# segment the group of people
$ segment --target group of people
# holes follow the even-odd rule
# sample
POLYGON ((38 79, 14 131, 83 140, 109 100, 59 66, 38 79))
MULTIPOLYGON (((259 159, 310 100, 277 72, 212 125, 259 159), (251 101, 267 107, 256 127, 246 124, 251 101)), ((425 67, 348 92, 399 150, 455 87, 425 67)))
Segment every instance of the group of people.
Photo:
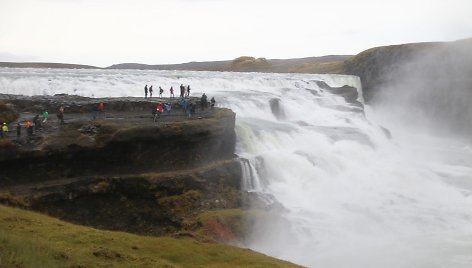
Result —
MULTIPOLYGON (((28 119, 24 121, 24 128, 26 129, 26 133, 28 137, 29 137, 34 134, 34 132, 38 131, 43 128, 42 127, 43 124, 47 123, 47 122, 49 115, 48 111, 47 110, 42 113, 42 119, 41 119, 39 114, 37 114, 32 118, 34 119, 28 119)), ((5 123, 4 122, 0 130, 0 137, 3 138, 7 138, 9 133, 9 129, 7 124, 5 123)), ((22 133, 22 129, 23 127, 21 123, 17 121, 16 128, 16 132, 17 138, 20 138, 22 133)), ((61 117, 63 114, 64 109, 62 106, 58 109, 61 111, 61 117)), ((59 117, 60 116, 58 112, 58 119, 59 117)), ((63 120, 59 122, 63 122, 63 120)))
MULTIPOLYGON (((207 97, 205 93, 204 92, 201 98, 200 97, 201 109, 203 110, 208 107, 208 102, 207 97)), ((210 101, 210 105, 211 109, 213 109, 216 103, 216 101, 214 97, 212 97, 210 101)))
MULTIPOLYGON (((49 115, 49 113, 46 109, 42 114, 42 120, 39 114, 36 114, 32 120, 29 119, 25 120, 24 127, 29 138, 32 135, 37 131, 41 129, 43 124, 47 123, 49 115)), ((183 113, 187 114, 188 118, 192 118, 195 113, 196 108, 194 103, 186 100, 185 95, 189 97, 190 91, 190 86, 185 87, 181 84, 181 99, 180 103, 183 113)), ((162 113, 170 114, 172 109, 172 104, 168 102, 166 103, 158 103, 153 110, 153 116, 154 122, 157 122, 162 113)), ((92 115, 93 120, 103 117, 105 106, 103 101, 92 107, 93 114, 92 115)), ((212 109, 214 108, 216 101, 214 97, 212 97, 209 103, 205 93, 200 97, 201 110, 204 111, 210 103, 212 109)), ((64 106, 60 105, 57 110, 56 115, 60 125, 64 124, 64 106)), ((0 138, 7 138, 9 134, 9 128, 6 122, 0 126, 0 138)), ((22 133, 22 125, 19 121, 16 126, 16 130, 17 138, 20 138, 22 133)), ((152 97, 152 86, 148 88, 146 84, 146 98, 149 92, 152 97)), ((171 86, 170 93, 173 98, 173 90, 171 86)), ((160 86, 160 94, 162 94, 163 90, 160 86)))
POLYGON ((172 107, 171 103, 167 103, 161 104, 163 103, 158 103, 156 107, 155 108, 152 112, 154 117, 154 122, 157 122, 160 117, 161 114, 165 112, 164 111, 168 114, 170 114, 172 107))
MULTIPOLYGON (((182 83, 180 86, 180 96, 181 98, 188 97, 190 96, 190 92, 191 90, 190 85, 186 85, 188 86, 186 88, 182 83)), ((153 95, 153 86, 151 85, 148 87, 147 83, 144 88, 145 98, 148 98, 148 94, 151 99, 153 95)), ((169 89, 169 98, 175 98, 173 86, 172 85, 169 89)), ((159 98, 162 98, 164 93, 164 89, 160 86, 159 87, 159 98)))
MULTIPOLYGON (((187 99, 183 97, 182 96, 180 103, 181 108, 183 113, 187 114, 188 118, 192 118, 192 117, 195 113, 196 109, 196 105, 194 103, 187 101, 187 99)), ((162 103, 158 103, 155 108, 152 111, 154 118, 154 122, 158 122, 157 121, 160 117, 160 115, 164 113, 164 110, 169 115, 172 108, 172 107, 171 103, 167 103, 163 104, 162 103)), ((213 96, 211 99, 209 103, 208 101, 206 94, 204 93, 200 99, 201 109, 203 112, 208 106, 210 102, 210 104, 212 110, 217 102, 213 96)))

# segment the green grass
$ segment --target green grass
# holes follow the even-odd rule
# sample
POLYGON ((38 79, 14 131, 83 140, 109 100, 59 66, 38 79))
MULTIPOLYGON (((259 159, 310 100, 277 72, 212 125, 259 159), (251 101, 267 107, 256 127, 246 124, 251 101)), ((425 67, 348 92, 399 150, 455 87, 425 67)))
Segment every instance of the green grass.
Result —
POLYGON ((296 267, 295 265, 266 256, 250 250, 218 244, 202 243, 187 239, 176 239, 165 237, 151 237, 141 236, 120 232, 104 231, 71 224, 40 214, 0 205, 0 254, 1 258, 0 267, 143 267, 296 267))

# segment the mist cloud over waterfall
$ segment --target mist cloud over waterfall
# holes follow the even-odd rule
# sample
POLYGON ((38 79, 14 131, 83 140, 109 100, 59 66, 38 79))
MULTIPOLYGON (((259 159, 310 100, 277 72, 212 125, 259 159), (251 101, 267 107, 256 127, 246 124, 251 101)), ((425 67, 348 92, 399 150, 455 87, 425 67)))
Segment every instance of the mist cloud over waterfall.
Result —
MULTIPOLYGON (((190 84, 194 95, 199 96, 204 92, 210 97, 215 96, 218 106, 228 107, 236 112, 237 154, 243 159, 244 190, 263 196, 267 202, 275 204, 273 208, 252 219, 245 247, 310 267, 472 267, 472 145, 465 141, 445 136, 438 137, 432 133, 418 133, 413 137, 404 132, 409 127, 400 125, 390 138, 382 127, 404 122, 386 113, 378 114, 376 105, 364 107, 359 77, 336 75, 230 73, 169 71, 96 70, 0 69, 0 91, 4 93, 33 95, 65 93, 96 97, 117 96, 143 96, 144 83, 163 86, 166 91, 171 85, 190 84)), ((448 99, 462 107, 461 99, 448 99)), ((442 103, 440 99, 431 98, 431 103, 442 103)), ((379 96, 378 103, 389 98, 379 96)))
POLYGON ((369 76, 372 85, 368 85, 369 91, 369 103, 376 108, 377 113, 383 112, 391 115, 392 120, 401 120, 402 124, 407 124, 419 127, 437 134, 461 136, 470 138, 472 134, 472 69, 472 38, 449 43, 428 43, 410 44, 372 49, 372 54, 368 50, 365 56, 368 60, 372 70, 365 71, 365 77, 369 76))

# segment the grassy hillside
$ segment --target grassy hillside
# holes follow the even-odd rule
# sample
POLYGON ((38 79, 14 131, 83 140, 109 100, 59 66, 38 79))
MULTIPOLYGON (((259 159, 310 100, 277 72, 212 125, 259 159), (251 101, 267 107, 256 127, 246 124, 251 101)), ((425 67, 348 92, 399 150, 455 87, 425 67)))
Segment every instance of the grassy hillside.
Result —
POLYGON ((231 61, 188 62, 190 63, 163 65, 150 65, 134 63, 126 63, 113 65, 106 68, 113 69, 137 69, 168 70, 180 70, 203 71, 224 71, 247 72, 263 72, 286 73, 338 73, 342 72, 343 61, 352 56, 340 55, 329 55, 331 56, 314 57, 290 59, 274 59, 256 58, 248 56, 239 57, 231 61))
POLYGON ((146 237, 119 232, 103 231, 91 228, 74 225, 43 215, 10 207, 0 206, 0 267, 143 267, 298 267, 287 262, 282 261, 245 249, 224 245, 198 242, 188 239, 176 239, 164 237, 146 237))

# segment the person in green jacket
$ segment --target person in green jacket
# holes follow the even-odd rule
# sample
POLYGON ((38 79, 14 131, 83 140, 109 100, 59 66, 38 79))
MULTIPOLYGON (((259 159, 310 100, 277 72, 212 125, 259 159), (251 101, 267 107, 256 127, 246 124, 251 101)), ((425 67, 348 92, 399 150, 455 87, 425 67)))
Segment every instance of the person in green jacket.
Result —
POLYGON ((43 117, 43 121, 41 122, 46 123, 49 115, 48 111, 44 111, 42 115, 43 117))

